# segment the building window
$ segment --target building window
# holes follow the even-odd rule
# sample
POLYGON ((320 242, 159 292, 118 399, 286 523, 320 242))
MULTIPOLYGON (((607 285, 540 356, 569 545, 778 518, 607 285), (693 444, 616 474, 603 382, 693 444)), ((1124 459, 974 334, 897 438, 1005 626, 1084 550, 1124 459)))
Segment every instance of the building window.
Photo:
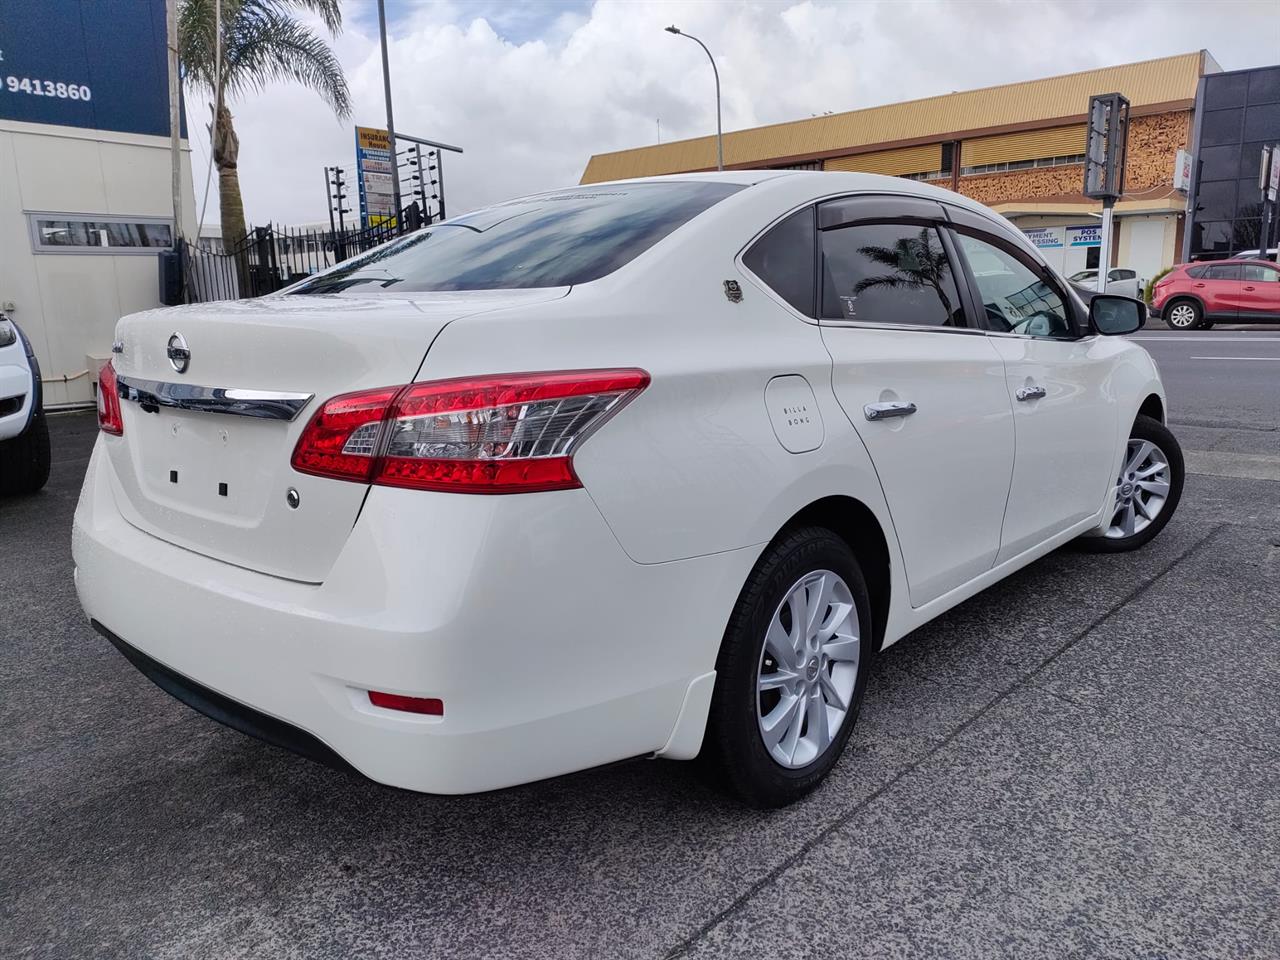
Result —
POLYGON ((54 253, 127 255, 134 254, 150 254, 173 246, 172 221, 166 219, 101 215, 42 213, 27 213, 33 252, 40 254, 54 253))
POLYGON ((1006 161, 995 163, 961 167, 961 174, 967 176, 1020 170, 1038 167, 1049 167, 1076 164, 1082 164, 1085 158, 1083 154, 1076 154, 1033 159, 1029 160, 1006 161))

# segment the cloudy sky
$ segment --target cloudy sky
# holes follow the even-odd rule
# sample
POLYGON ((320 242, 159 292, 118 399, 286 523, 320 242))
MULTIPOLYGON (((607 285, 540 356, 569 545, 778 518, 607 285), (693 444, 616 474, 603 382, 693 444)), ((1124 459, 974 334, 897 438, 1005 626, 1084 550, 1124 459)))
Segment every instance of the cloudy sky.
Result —
MULTIPOLYGON (((1208 48, 1225 70, 1280 61, 1280 4, 1275 0, 947 0, 936 2, 857 0, 523 0, 387 0, 395 122, 400 131, 465 147, 464 156, 446 155, 449 214, 520 194, 577 183, 591 153, 655 143, 660 128, 663 141, 715 132, 713 81, 705 56, 694 43, 661 31, 671 22, 704 40, 716 56, 721 76, 725 131, 763 124, 1208 48)), ((298 223, 325 220, 324 165, 355 165, 352 125, 385 126, 376 0, 344 0, 345 31, 332 44, 346 71, 356 108, 350 121, 338 121, 312 92, 282 85, 231 106, 241 142, 240 177, 248 221, 298 223)), ((208 143, 193 144, 198 205, 202 197, 208 143)), ((216 171, 205 222, 217 223, 216 171)), ((191 100, 192 117, 207 117, 207 108, 191 100)))

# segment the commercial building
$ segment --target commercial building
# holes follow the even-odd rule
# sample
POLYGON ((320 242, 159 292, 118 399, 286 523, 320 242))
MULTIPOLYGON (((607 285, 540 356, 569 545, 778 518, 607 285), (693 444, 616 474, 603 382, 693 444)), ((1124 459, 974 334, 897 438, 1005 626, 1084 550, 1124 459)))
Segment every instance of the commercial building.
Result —
MULTIPOLYGON (((0 305, 30 337, 42 369, 46 407, 92 401, 98 366, 109 356, 114 324, 121 315, 160 305, 157 254, 174 243, 165 12, 164 0, 130 0, 126 2, 0 0, 0 305)), ((182 140, 183 232, 194 237, 194 198, 187 141, 182 140)))
MULTIPOLYGON (((1224 257, 1244 250, 1261 249, 1262 193, 1259 184, 1260 162, 1263 144, 1280 144, 1280 66, 1209 74, 1200 79, 1194 127, 1193 199, 1189 206, 1189 228, 1185 234, 1183 259, 1210 259, 1224 257)), ((1274 213, 1270 246, 1276 245, 1276 217, 1274 213)))
MULTIPOLYGON (((1115 207, 1117 234, 1110 265, 1133 268, 1143 280, 1181 259, 1187 199, 1174 185, 1179 151, 1191 146, 1201 78, 1221 71, 1207 50, 1183 55, 829 115, 728 133, 723 137, 726 169, 788 168, 874 172, 927 181, 977 199, 1009 217, 1032 238, 1049 262, 1068 274, 1098 264, 1101 204, 1083 197, 1086 113, 1091 95, 1119 92, 1131 101, 1125 193, 1115 207)), ((715 169, 716 143, 712 136, 595 155, 589 161, 581 182, 715 169)))

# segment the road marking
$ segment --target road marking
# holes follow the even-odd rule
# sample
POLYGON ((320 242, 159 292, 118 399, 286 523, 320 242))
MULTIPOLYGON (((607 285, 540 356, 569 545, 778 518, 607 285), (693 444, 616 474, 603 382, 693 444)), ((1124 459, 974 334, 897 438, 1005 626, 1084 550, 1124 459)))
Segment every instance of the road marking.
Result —
POLYGON ((1187 473, 1233 478, 1266 480, 1280 482, 1280 456, 1189 450, 1183 452, 1187 473))
POLYGON ((1217 356, 1191 356, 1190 360, 1229 360, 1252 361, 1280 361, 1280 357, 1239 357, 1217 356))
POLYGON ((1130 336, 1126 338, 1133 341, 1175 343, 1182 342, 1220 342, 1243 343, 1280 343, 1280 337, 1226 337, 1169 335, 1171 336, 1130 336))

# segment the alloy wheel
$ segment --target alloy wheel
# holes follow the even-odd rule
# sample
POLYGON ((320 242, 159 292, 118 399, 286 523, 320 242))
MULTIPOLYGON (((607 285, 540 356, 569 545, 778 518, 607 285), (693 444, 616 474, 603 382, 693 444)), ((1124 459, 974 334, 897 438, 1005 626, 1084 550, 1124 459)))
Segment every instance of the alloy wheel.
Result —
POLYGON ((1177 304, 1170 310, 1167 320, 1170 326, 1180 329, 1188 329, 1194 325, 1197 319, 1196 309, 1186 302, 1177 304))
POLYGON ((850 588, 839 575, 827 569, 807 573, 789 589, 769 622, 757 672, 757 716, 760 735, 774 762, 789 769, 804 767, 822 756, 835 740, 850 712, 860 664, 860 623, 850 588))
POLYGON ((1168 457, 1157 445, 1148 440, 1132 438, 1128 441, 1125 461, 1117 481, 1115 498, 1115 510, 1105 536, 1112 539, 1123 539, 1141 532, 1160 514, 1169 496, 1171 476, 1168 457))

